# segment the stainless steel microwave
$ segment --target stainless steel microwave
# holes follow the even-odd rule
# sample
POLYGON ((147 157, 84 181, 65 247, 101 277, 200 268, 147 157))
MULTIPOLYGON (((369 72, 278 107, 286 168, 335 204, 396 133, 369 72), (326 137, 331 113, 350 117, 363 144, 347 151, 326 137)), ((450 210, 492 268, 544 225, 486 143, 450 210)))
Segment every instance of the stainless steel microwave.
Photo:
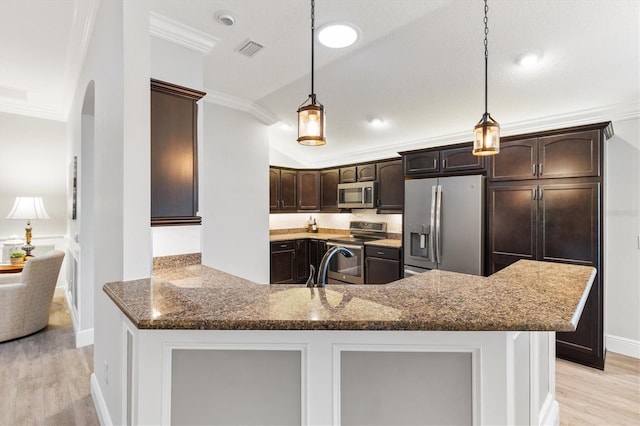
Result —
POLYGON ((370 209, 376 207, 376 182, 361 182, 338 184, 338 208, 357 208, 370 209))

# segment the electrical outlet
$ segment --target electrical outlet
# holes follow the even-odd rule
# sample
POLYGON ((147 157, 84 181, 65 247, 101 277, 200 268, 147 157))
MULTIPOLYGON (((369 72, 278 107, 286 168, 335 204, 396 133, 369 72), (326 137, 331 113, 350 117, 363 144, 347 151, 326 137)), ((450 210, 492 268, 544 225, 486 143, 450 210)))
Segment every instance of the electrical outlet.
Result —
POLYGON ((106 385, 110 384, 109 383, 108 367, 108 363, 105 359, 104 364, 104 374, 106 385))

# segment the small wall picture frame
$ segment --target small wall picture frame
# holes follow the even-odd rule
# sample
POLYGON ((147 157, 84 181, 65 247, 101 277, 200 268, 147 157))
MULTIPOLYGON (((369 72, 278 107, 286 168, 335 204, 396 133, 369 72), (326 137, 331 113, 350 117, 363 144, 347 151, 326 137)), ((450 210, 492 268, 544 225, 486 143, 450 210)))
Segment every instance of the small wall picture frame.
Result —
POLYGON ((70 185, 71 200, 70 211, 70 215, 72 220, 76 220, 77 216, 77 156, 74 156, 72 161, 70 165, 70 178, 71 176, 70 185))

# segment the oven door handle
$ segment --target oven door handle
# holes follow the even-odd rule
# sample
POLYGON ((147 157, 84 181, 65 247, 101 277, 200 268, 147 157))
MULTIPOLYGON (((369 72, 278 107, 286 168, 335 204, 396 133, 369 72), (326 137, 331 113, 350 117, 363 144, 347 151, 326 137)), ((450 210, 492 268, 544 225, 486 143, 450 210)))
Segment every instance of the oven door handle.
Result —
POLYGON ((327 246, 342 247, 349 249, 360 250, 362 250, 364 246, 360 245, 344 244, 331 242, 327 242, 327 246))

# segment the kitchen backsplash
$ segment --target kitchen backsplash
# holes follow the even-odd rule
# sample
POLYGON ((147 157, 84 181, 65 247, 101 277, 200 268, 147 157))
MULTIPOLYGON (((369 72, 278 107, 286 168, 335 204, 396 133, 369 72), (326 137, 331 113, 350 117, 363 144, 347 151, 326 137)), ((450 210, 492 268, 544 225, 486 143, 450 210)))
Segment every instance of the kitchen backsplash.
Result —
POLYGON ((327 228, 345 230, 349 229, 349 222, 354 220, 374 222, 387 222, 387 233, 402 234, 402 215, 398 214, 377 214, 375 209, 363 209, 353 213, 310 213, 270 214, 269 221, 269 229, 273 231, 283 229, 305 229, 310 216, 315 219, 320 230, 327 228))

